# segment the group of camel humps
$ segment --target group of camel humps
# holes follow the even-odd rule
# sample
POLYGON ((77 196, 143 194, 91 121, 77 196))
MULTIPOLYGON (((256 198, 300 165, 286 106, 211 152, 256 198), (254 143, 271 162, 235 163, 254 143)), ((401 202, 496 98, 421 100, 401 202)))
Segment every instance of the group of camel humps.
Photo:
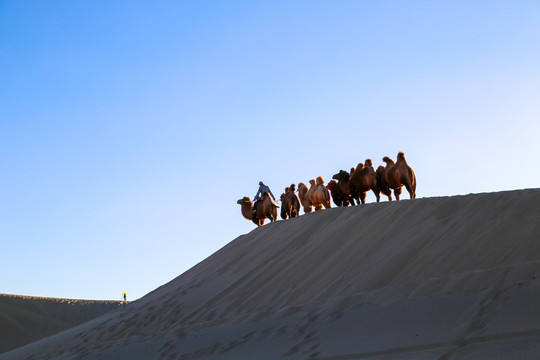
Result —
MULTIPOLYGON (((333 176, 329 184, 325 186, 323 176, 318 177, 309 181, 310 187, 300 181, 297 190, 295 184, 285 188, 285 192, 281 194, 281 219, 293 218, 299 215, 301 205, 306 213, 331 207, 330 197, 337 207, 361 204, 365 203, 367 191, 373 191, 379 203, 381 193, 387 196, 389 201, 392 201, 392 189, 398 202, 404 185, 412 200, 416 197, 416 180, 414 172, 407 163, 403 152, 398 152, 396 162, 387 156, 382 159, 386 166, 381 165, 375 171, 371 159, 366 159, 364 163, 360 163, 349 172, 341 170, 333 176)), ((266 192, 255 210, 250 198, 246 196, 236 202, 241 205, 242 215, 248 220, 252 221, 259 226, 263 225, 266 218, 272 222, 277 220, 277 205, 266 192)))

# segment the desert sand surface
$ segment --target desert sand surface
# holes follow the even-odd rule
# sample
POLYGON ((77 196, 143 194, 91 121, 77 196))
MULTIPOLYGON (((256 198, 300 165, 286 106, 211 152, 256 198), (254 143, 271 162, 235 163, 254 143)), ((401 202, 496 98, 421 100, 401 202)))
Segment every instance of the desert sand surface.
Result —
POLYGON ((540 359, 540 188, 513 191, 374 203, 354 207, 329 209, 266 225, 239 237, 191 269, 137 301, 86 323, 1 355, 0 359, 331 359, 540 359))
POLYGON ((10 350, 35 341, 88 321, 120 307, 122 303, 118 301, 104 301, 64 299, 0 294, 0 353, 10 350))

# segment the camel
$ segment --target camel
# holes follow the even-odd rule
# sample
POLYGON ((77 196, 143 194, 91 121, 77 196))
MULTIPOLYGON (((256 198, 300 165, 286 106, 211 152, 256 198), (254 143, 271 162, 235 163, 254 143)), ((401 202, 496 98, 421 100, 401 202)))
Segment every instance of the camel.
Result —
MULTIPOLYGON (((340 170, 340 172, 332 176, 333 179, 338 181, 337 184, 337 188, 335 192, 344 199, 343 202, 343 206, 348 206, 349 202, 353 207, 355 204, 354 198, 351 196, 350 181, 350 174, 344 170, 340 170)), ((342 205, 337 205, 340 206, 342 205)))
POLYGON ((298 197, 300 202, 304 209, 305 214, 306 213, 310 213, 313 209, 313 205, 311 201, 307 195, 309 189, 303 182, 299 182, 298 185, 298 197))
POLYGON ((245 218, 254 222, 258 227, 264 225, 265 219, 268 218, 272 222, 277 221, 277 209, 279 206, 275 204, 267 193, 265 193, 261 202, 257 205, 257 209, 254 211, 252 202, 250 198, 246 196, 236 202, 241 205, 241 212, 244 217, 245 218))
POLYGON ((310 183, 310 188, 307 194, 316 211, 320 210, 324 208, 330 208, 331 206, 330 199, 330 195, 328 189, 324 185, 324 179, 320 175, 316 180, 311 178, 310 183))
POLYGON ((365 204, 366 194, 367 191, 372 190, 375 195, 378 203, 380 200, 380 192, 377 181, 377 175, 373 168, 371 159, 366 159, 365 164, 359 163, 355 170, 351 175, 349 179, 351 196, 358 200, 359 199, 362 204, 365 204))
POLYGON ((330 192, 331 197, 336 206, 341 207, 346 207, 349 205, 349 201, 347 196, 342 192, 338 185, 338 181, 334 180, 330 181, 326 187, 330 192))
POLYGON ((394 194, 398 202, 402 190, 402 186, 405 186, 410 195, 410 199, 415 199, 416 195, 416 180, 414 172, 411 167, 408 166, 403 152, 398 152, 396 163, 386 155, 383 160, 386 164, 384 175, 386 181, 390 189, 394 189, 394 194))
POLYGON ((380 192, 387 196, 389 201, 392 201, 392 192, 386 180, 384 175, 385 167, 381 165, 376 170, 378 184, 380 192))
POLYGON ((293 218, 298 216, 300 208, 300 203, 298 198, 295 193, 296 189, 296 185, 291 183, 291 186, 285 188, 285 192, 282 194, 280 198, 282 202, 281 211, 281 216, 284 221, 288 218, 293 218))

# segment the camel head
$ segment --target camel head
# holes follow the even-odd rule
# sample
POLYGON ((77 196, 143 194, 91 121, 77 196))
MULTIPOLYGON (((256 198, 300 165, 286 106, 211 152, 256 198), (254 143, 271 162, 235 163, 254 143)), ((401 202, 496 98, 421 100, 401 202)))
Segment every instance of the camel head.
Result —
MULTIPOLYGON (((333 191, 337 185, 337 181, 334 179, 330 181, 326 187, 328 190, 333 191)), ((335 176, 338 174, 334 175, 335 176)))
POLYGON ((237 203, 238 204, 242 205, 247 204, 252 204, 251 199, 248 197, 247 196, 243 197, 244 198, 238 200, 237 203))
POLYGON ((387 165, 387 166, 396 164, 394 162, 394 161, 387 156, 386 155, 383 159, 383 160, 387 165))
POLYGON ((340 172, 334 175, 333 175, 332 179, 340 181, 344 181, 344 182, 348 181, 349 177, 350 177, 349 173, 348 173, 344 170, 340 170, 340 172))

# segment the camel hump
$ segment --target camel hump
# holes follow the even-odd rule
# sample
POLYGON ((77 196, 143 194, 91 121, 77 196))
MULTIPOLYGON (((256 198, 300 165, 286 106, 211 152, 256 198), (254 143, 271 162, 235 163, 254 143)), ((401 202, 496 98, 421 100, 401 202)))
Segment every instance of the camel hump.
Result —
POLYGON ((365 166, 367 167, 371 167, 373 166, 372 161, 372 159, 366 159, 365 162, 365 166))
POLYGON ((399 152, 397 156, 397 159, 400 160, 407 162, 406 161, 404 152, 399 152))
POLYGON ((324 185, 324 180, 322 176, 318 176, 316 179, 317 186, 318 185, 324 185))

